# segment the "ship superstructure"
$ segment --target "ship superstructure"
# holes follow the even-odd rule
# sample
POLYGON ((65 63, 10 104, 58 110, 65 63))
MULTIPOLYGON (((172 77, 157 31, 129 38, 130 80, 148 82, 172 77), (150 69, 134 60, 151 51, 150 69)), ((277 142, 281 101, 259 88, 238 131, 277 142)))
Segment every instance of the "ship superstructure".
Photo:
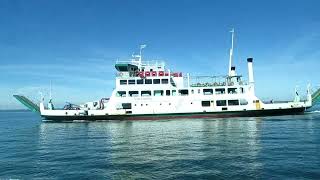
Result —
MULTIPOLYGON (((188 73, 176 72, 166 68, 166 64, 162 61, 144 61, 142 57, 142 50, 147 46, 141 45, 139 55, 133 55, 129 61, 117 61, 115 65, 116 72, 115 83, 115 88, 109 98, 103 98, 99 101, 89 102, 78 106, 70 104, 61 109, 55 109, 50 98, 48 105, 46 107, 44 101, 41 102, 38 111, 44 119, 61 121, 66 120, 114 120, 147 119, 180 118, 198 118, 221 117, 244 116, 259 116, 293 114, 301 114, 308 108, 312 106, 312 99, 318 98, 312 96, 308 86, 307 100, 301 101, 297 92, 293 102, 278 103, 272 102, 266 103, 261 101, 255 94, 255 86, 253 70, 253 58, 247 58, 248 70, 248 82, 243 81, 242 76, 236 74, 236 67, 232 65, 233 51, 233 43, 234 31, 232 31, 232 46, 230 50, 230 55, 228 73, 226 76, 191 76, 188 73)), ((24 104, 28 104, 23 96, 14 96, 24 104)))

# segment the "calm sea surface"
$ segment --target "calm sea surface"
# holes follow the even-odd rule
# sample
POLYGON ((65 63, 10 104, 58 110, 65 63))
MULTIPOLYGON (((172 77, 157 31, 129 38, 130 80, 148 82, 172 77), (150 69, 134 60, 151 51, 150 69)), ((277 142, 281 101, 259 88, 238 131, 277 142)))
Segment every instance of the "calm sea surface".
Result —
POLYGON ((313 111, 305 115, 274 117, 252 118, 211 119, 197 119, 146 121, 125 121, 61 123, 44 123, 35 113, 24 111, 17 112, 9 111, 0 111, 0 179, 138 179, 271 179, 320 179, 320 111, 313 111))

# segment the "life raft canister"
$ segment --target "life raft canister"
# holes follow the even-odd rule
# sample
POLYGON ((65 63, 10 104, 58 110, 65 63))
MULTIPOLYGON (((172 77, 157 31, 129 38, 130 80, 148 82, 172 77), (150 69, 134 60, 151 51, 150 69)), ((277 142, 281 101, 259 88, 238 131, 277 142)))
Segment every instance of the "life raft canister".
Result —
POLYGON ((152 76, 157 76, 157 72, 156 71, 152 71, 152 76))

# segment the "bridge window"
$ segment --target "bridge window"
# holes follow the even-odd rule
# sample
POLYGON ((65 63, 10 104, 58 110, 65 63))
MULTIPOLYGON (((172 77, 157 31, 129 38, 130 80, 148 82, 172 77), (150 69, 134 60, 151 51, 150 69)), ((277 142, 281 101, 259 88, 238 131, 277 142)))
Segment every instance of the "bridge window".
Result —
POLYGON ((145 84, 152 84, 152 79, 145 79, 145 84))
POLYGON ((135 84, 135 80, 128 80, 128 84, 130 85, 134 85, 135 84))
POLYGON ((216 103, 217 106, 226 106, 226 100, 217 100, 216 103))
POLYGON ((163 96, 163 92, 164 94, 163 90, 154 90, 154 96, 163 96))
POLYGON ((116 96, 119 97, 126 97, 126 91, 117 91, 116 96))
POLYGON ((143 84, 144 80, 143 82, 143 79, 138 79, 137 82, 137 84, 143 84))
POLYGON ((161 79, 161 83, 164 84, 168 84, 168 79, 161 79))
POLYGON ((213 93, 213 89, 203 89, 203 94, 206 95, 212 95, 213 93))
POLYGON ((218 94, 225 94, 225 88, 217 88, 216 90, 215 88, 215 93, 218 94))
POLYGON ((160 84, 160 79, 153 79, 153 84, 160 84))
POLYGON ((137 91, 129 91, 129 96, 132 97, 138 97, 139 96, 139 92, 137 91))
POLYGON ((127 84, 127 80, 120 80, 120 85, 126 85, 127 84))
POLYGON ((151 96, 151 91, 141 91, 141 96, 145 96, 143 97, 147 96, 151 96))
POLYGON ((228 100, 228 105, 231 106, 235 106, 239 105, 239 100, 228 100))
POLYGON ((228 94, 237 94, 237 88, 228 88, 228 94))
POLYGON ((189 94, 188 89, 182 89, 180 90, 179 91, 179 95, 183 96, 187 96, 189 94))
POLYGON ((210 107, 210 101, 202 101, 201 104, 202 102, 202 107, 210 107))

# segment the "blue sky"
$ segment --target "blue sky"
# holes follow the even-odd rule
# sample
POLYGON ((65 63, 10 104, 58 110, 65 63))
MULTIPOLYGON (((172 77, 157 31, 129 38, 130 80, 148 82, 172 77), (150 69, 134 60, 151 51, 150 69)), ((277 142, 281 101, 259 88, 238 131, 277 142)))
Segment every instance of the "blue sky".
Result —
POLYGON ((320 84, 320 73, 318 66, 320 59, 320 14, 318 10, 320 2, 310 0, 304 1, 284 0, 252 1, 248 0, 238 1, 226 0, 222 1, 170 0, 152 1, 138 0, 92 1, 72 0, 68 1, 56 0, 28 0, 1 0, 0 6, 0 109, 17 108, 23 108, 11 96, 16 93, 23 93, 34 99, 39 97, 39 91, 48 92, 50 81, 53 85, 53 95, 55 103, 62 104, 67 101, 79 103, 104 97, 109 97, 114 87, 114 63, 117 58, 125 60, 143 43, 149 45, 145 50, 145 58, 150 59, 164 59, 171 69, 198 75, 210 74, 215 75, 226 74, 228 63, 228 53, 230 46, 230 30, 233 26, 236 31, 235 50, 234 55, 238 73, 247 77, 246 57, 254 57, 254 65, 257 95, 263 99, 292 99, 296 84, 303 95, 309 82, 315 87, 320 84))

